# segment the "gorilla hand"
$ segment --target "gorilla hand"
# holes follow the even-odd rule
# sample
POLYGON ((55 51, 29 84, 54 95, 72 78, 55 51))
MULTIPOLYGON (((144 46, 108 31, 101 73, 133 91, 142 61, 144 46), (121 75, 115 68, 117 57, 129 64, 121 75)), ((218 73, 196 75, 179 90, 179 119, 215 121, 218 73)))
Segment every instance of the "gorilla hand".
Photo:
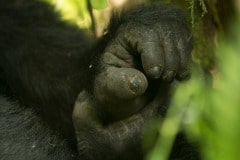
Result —
MULTIPOLYGON (((147 122, 154 117, 158 116, 157 111, 164 114, 165 110, 161 105, 161 100, 165 100, 165 96, 166 88, 161 88, 162 84, 156 89, 158 91, 152 95, 147 94, 154 89, 147 87, 160 80, 168 82, 175 78, 179 80, 189 77, 189 66, 190 53, 192 49, 192 39, 191 34, 187 27, 186 21, 181 11, 171 6, 165 5, 156 5, 154 6, 142 6, 132 9, 120 18, 114 17, 110 25, 108 32, 99 43, 97 52, 101 52, 100 57, 96 59, 99 64, 94 68, 98 74, 93 78, 93 90, 89 93, 82 91, 79 96, 73 114, 73 120, 77 138, 79 152, 88 159, 115 159, 118 157, 121 159, 139 159, 141 136, 142 129, 147 122), (112 123, 103 124, 104 120, 112 123), (99 49, 101 45, 103 49, 99 49)), ((98 54, 92 55, 96 58, 98 54)))
POLYGON ((103 53, 100 58, 100 64, 101 68, 100 73, 95 77, 93 91, 94 97, 97 102, 97 107, 108 119, 115 120, 127 117, 143 108, 150 99, 151 98, 146 91, 148 87, 148 83, 153 79, 160 79, 164 81, 170 81, 175 78, 181 80, 189 77, 189 66, 190 55, 192 48, 192 37, 190 32, 187 27, 186 21, 180 11, 174 8, 168 13, 166 8, 161 8, 161 6, 151 6, 148 12, 132 10, 123 17, 120 24, 115 28, 110 26, 108 34, 111 34, 111 38, 108 43, 103 53))

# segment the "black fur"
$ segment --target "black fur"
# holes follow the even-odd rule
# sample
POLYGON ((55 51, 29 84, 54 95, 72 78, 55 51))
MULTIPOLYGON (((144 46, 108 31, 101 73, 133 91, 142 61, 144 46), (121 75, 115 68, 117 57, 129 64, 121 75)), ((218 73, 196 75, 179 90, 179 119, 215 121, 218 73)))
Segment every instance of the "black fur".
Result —
MULTIPOLYGON (((88 80, 88 58, 85 53, 85 51, 91 43, 87 36, 75 26, 69 25, 61 21, 58 16, 54 11, 53 7, 41 2, 35 1, 16 1, 0 0, 0 11, 0 72, 1 92, 9 98, 18 100, 22 108, 23 116, 31 107, 33 112, 30 117, 34 118, 39 117, 50 128, 63 137, 64 141, 69 144, 69 148, 76 149, 74 131, 71 118, 73 106, 77 95, 87 84, 88 80)), ((45 135, 47 131, 44 130, 45 126, 42 126, 42 131, 37 131, 31 136, 38 138, 38 134, 45 135)), ((16 141, 18 136, 6 140, 15 141, 15 145, 21 145, 21 142, 16 141)), ((1 134, 8 131, 7 123, 5 128, 0 129, 1 134)), ((25 156, 24 151, 16 154, 18 157, 25 156)), ((21 126, 16 125, 16 132, 20 132, 21 126)), ((57 156, 60 151, 52 150, 57 156)), ((5 117, 6 113, 2 113, 1 116, 5 117)), ((23 151, 28 149, 21 146, 23 151)), ((5 154, 12 154, 10 150, 5 154)), ((36 156, 33 154, 31 159, 36 156)), ((2 120, 0 123, 4 123, 2 120)))
POLYGON ((16 101, 12 101, 6 98, 1 96, 0 99, 0 119, 1 123, 0 130, 0 153, 1 159, 5 160, 16 159, 26 160, 35 159, 55 160, 64 159, 76 159, 76 154, 68 145, 66 140, 58 133, 49 128, 48 124, 45 124, 40 118, 36 116, 33 110, 29 108, 24 108, 16 101))

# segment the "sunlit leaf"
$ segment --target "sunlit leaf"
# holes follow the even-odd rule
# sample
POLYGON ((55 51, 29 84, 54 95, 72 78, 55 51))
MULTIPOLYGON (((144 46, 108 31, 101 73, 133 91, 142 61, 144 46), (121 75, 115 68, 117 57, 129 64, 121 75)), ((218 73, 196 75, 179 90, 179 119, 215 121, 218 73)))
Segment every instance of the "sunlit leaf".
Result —
POLYGON ((56 10, 60 12, 63 19, 75 24, 82 28, 87 28, 87 29, 91 28, 92 24, 92 20, 88 9, 87 0, 43 0, 55 6, 56 10))
POLYGON ((93 8, 96 9, 103 9, 107 7, 108 5, 108 1, 106 0, 90 0, 90 2, 93 8))

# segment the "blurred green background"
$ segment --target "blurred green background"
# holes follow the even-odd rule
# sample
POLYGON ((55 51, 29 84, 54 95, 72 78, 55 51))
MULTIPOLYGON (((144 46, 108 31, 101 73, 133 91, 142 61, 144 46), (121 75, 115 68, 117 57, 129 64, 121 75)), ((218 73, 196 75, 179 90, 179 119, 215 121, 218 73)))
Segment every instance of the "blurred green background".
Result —
MULTIPOLYGON (((193 61, 201 67, 193 67, 193 74, 191 80, 183 83, 176 89, 172 104, 166 118, 161 124, 157 130, 161 135, 153 149, 149 153, 146 159, 153 160, 167 160, 173 142, 178 131, 181 127, 190 139, 199 145, 203 160, 240 160, 240 123, 240 94, 240 0, 210 0, 206 1, 202 0, 162 0, 162 2, 175 4, 183 9, 189 17, 189 23, 193 33, 195 41, 195 45, 193 53, 193 61)), ((96 37, 101 36, 108 22, 112 10, 117 10, 121 11, 139 3, 153 3, 159 0, 90 0, 46 0, 55 6, 57 10, 62 13, 62 18, 83 28, 96 37)))

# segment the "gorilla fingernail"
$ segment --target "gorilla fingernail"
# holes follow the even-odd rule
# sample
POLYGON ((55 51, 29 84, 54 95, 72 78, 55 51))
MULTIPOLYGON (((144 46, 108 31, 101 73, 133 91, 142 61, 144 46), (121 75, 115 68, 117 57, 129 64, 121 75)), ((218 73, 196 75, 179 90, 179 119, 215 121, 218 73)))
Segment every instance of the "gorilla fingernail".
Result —
POLYGON ((136 94, 140 94, 144 93, 148 85, 146 82, 147 82, 144 77, 134 76, 131 78, 130 77, 129 83, 129 87, 133 93, 134 92, 136 94))
POLYGON ((165 73, 163 77, 163 80, 168 82, 173 80, 174 76, 175 78, 176 72, 174 71, 169 71, 165 73))
POLYGON ((191 76, 191 74, 189 70, 186 70, 181 73, 177 75, 177 79, 182 80, 186 80, 190 78, 191 76))
POLYGON ((148 71, 148 76, 151 78, 156 79, 160 78, 162 71, 162 67, 158 66, 153 66, 155 67, 151 67, 148 71))

